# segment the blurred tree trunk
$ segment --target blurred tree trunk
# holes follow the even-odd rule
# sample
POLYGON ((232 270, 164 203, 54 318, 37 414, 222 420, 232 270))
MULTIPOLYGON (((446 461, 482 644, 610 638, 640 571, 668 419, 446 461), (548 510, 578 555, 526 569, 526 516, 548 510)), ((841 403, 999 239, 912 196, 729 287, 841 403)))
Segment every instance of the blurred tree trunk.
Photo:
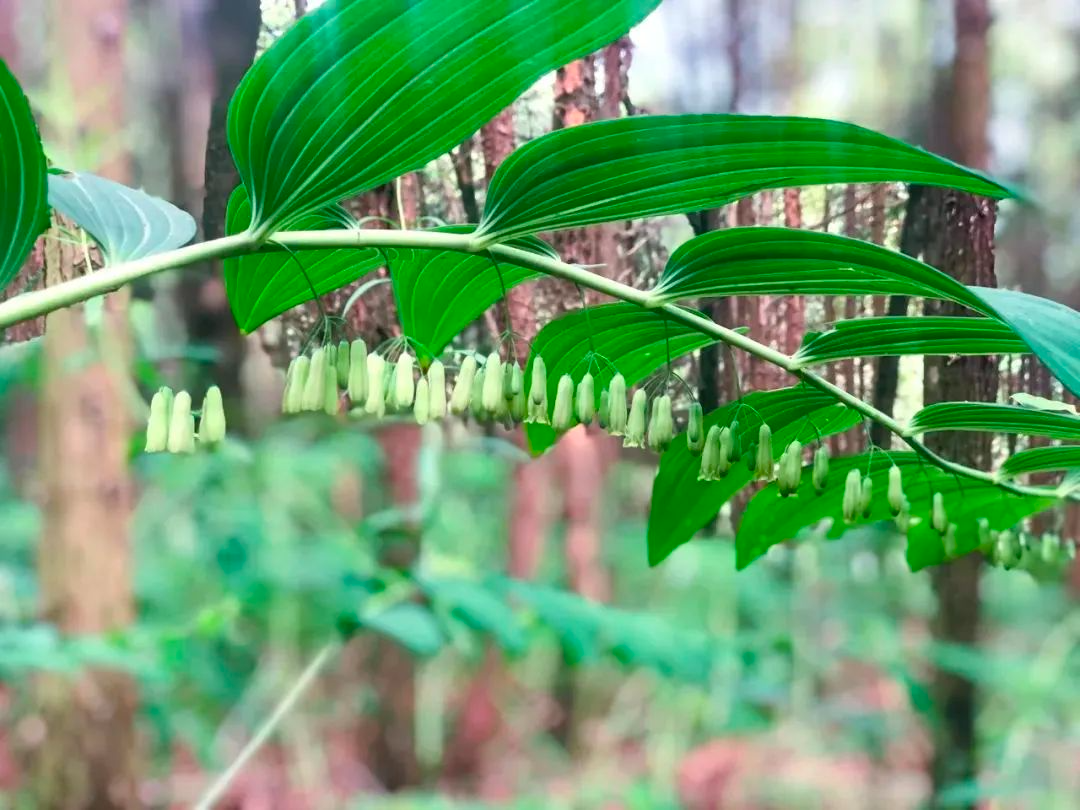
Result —
MULTIPOLYGON (((241 79, 254 60, 262 17, 259 0, 209 0, 204 12, 202 29, 213 83, 213 97, 206 143, 204 174, 204 195, 201 226, 204 240, 225 236, 225 216, 229 196, 240 181, 229 148, 226 134, 228 105, 241 79)), ((232 316, 225 293, 220 261, 201 269, 192 268, 181 274, 177 294, 190 342, 212 346, 218 350, 217 364, 205 372, 223 391, 232 420, 243 411, 234 405, 242 399, 241 374, 245 343, 232 316)))
MULTIPOLYGON (((988 0, 954 0, 956 45, 946 117, 936 119, 944 126, 950 157, 975 168, 986 169, 989 152, 987 133, 990 98, 988 35, 991 19, 988 0)), ((929 233, 924 255, 927 262, 968 285, 996 286, 993 239, 996 210, 994 202, 951 190, 925 189, 929 233)), ((935 806, 941 806, 941 792, 951 785, 973 781, 978 775, 977 740, 977 692, 973 680, 939 669, 933 675, 932 692, 937 713, 932 771, 935 806)), ((979 636, 981 556, 970 554, 934 569, 933 586, 939 605, 933 632, 938 642, 975 647, 979 636)), ((994 401, 999 388, 996 357, 965 357, 950 361, 944 357, 925 359, 924 399, 927 404, 945 400, 994 401)), ((948 458, 988 470, 992 463, 992 435, 951 433, 929 436, 930 447, 948 458)), ((955 304, 927 302, 927 312, 971 315, 955 304)), ((976 807, 974 800, 963 806, 976 807)))
POLYGON ((0 59, 7 63, 10 69, 14 67, 18 52, 18 43, 15 30, 16 16, 16 0, 0 0, 0 59))
MULTIPOLYGON (((124 630, 134 619, 129 528, 133 497, 127 466, 130 423, 124 393, 130 358, 126 291, 106 297, 100 329, 88 330, 82 306, 54 312, 45 318, 44 365, 38 427, 40 488, 44 523, 37 553, 42 617, 66 636, 103 635, 124 630)), ((73 809, 138 807, 138 749, 135 725, 138 692, 128 674, 89 668, 72 677, 43 674, 35 683, 41 732, 27 753, 26 776, 36 807, 73 809)), ((121 182, 128 181, 129 164, 124 141, 125 79, 123 36, 127 21, 125 0, 63 0, 55 5, 55 51, 66 59, 67 79, 77 105, 74 113, 79 132, 97 135, 105 146, 96 172, 121 182)), ((44 250, 44 280, 47 287, 86 272, 79 251, 62 243, 59 232, 54 231, 44 250)))

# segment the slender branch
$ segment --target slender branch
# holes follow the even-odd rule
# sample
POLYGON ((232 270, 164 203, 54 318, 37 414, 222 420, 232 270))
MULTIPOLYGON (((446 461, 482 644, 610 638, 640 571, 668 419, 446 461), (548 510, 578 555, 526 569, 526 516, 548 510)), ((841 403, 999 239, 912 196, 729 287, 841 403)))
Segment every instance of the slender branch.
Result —
POLYGON ((428 231, 358 229, 313 231, 279 231, 262 242, 253 234, 235 235, 108 268, 40 291, 30 292, 0 303, 0 329, 115 290, 120 286, 169 269, 238 254, 293 249, 397 247, 455 251, 477 255, 487 253, 496 260, 508 261, 648 309, 653 309, 700 332, 779 367, 810 386, 829 395, 894 434, 920 456, 954 475, 998 486, 1009 493, 1047 497, 1058 496, 1080 501, 1080 492, 1068 493, 1001 480, 995 473, 972 468, 940 456, 916 438, 912 432, 889 415, 804 367, 791 357, 681 306, 666 303, 652 292, 641 290, 556 259, 505 245, 491 244, 473 234, 458 234, 428 231))
POLYGON ((195 810, 208 810, 214 806, 235 778, 273 733, 284 718, 314 681, 317 676, 341 646, 336 640, 325 645, 310 662, 271 714, 225 771, 220 774, 195 805, 195 810))

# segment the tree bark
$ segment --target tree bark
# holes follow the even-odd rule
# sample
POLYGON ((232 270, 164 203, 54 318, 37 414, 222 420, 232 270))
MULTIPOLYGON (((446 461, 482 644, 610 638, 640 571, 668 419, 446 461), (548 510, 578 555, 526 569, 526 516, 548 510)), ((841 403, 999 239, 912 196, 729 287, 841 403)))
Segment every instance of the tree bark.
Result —
MULTIPOLYGON (((988 32, 991 20, 988 0, 954 0, 956 45, 945 125, 950 158, 984 170, 988 161, 989 73, 988 32)), ((993 239, 996 210, 994 202, 952 190, 926 189, 929 235, 925 257, 928 262, 967 285, 995 286, 993 239)), ((937 713, 932 771, 935 806, 940 806, 941 792, 950 785, 978 778, 977 728, 977 690, 973 680, 944 670, 935 670, 931 689, 937 713)), ((937 567, 931 575, 939 609, 933 631, 938 642, 976 646, 979 632, 981 556, 971 554, 937 567)), ((925 359, 924 398, 926 403, 944 400, 994 401, 999 387, 996 357, 963 357, 951 362, 942 358, 925 359)), ((929 446, 943 455, 972 466, 988 469, 992 462, 992 436, 977 434, 941 434, 928 437, 929 446)), ((953 304, 927 304, 929 313, 970 314, 953 304)))

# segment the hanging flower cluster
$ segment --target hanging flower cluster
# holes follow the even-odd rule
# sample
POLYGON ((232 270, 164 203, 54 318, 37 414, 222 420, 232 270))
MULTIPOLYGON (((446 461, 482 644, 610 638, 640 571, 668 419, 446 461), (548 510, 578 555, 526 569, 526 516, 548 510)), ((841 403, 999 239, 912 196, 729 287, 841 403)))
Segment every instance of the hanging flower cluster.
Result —
POLYGON ((146 433, 145 452, 150 453, 167 452, 177 454, 193 453, 197 445, 212 446, 224 440, 226 433, 226 422, 221 392, 217 386, 211 386, 206 392, 201 409, 197 434, 191 396, 187 391, 173 392, 169 387, 162 387, 154 395, 151 401, 146 433))

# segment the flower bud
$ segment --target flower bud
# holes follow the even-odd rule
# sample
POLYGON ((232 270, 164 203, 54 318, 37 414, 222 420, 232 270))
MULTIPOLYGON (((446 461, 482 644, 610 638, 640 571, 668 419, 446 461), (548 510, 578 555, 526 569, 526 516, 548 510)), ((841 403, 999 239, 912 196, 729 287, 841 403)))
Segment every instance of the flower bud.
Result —
POLYGON ((503 399, 503 389, 502 364, 498 352, 491 352, 488 357, 484 367, 482 394, 482 408, 490 414, 496 414, 503 399))
MULTIPOLYGON (((483 394, 486 376, 483 367, 477 371, 473 378, 472 389, 470 394, 469 409, 469 413, 472 418, 478 421, 485 421, 490 417, 494 415, 494 411, 489 411, 484 408, 483 401, 484 403, 483 394)), ((496 409, 502 401, 501 395, 496 404, 496 409)))
POLYGON ((339 389, 343 389, 347 388, 349 380, 351 364, 351 348, 348 341, 341 340, 338 345, 336 353, 336 365, 337 385, 339 389))
POLYGON ((441 361, 436 359, 432 362, 427 371, 427 376, 429 396, 429 419, 438 420, 445 418, 447 411, 447 404, 445 374, 445 368, 441 361))
POLYGON ((1023 559, 1023 548, 1018 537, 1012 531, 1003 531, 999 534, 995 557, 998 563, 1006 570, 1014 569, 1023 559))
POLYGON ((943 496, 939 491, 933 494, 932 505, 932 513, 931 526, 940 534, 944 534, 948 526, 948 519, 943 496))
POLYGON ((349 354, 349 372, 347 383, 348 395, 354 406, 358 406, 366 399, 368 386, 368 371, 367 348, 365 342, 361 339, 356 339, 351 344, 349 354))
POLYGON ((1049 533, 1044 533, 1041 539, 1040 546, 1040 557, 1045 564, 1052 565, 1056 564, 1060 560, 1061 545, 1060 538, 1056 535, 1049 533))
POLYGON ((474 379, 477 374, 477 361, 474 355, 469 353, 462 361, 451 397, 450 406, 451 413, 459 416, 465 414, 469 409, 474 379))
POLYGON ((802 446, 799 441, 795 440, 788 445, 780 459, 778 479, 778 489, 782 497, 786 497, 798 491, 801 479, 802 461, 802 446))
POLYGON ((414 356, 406 350, 401 353, 396 362, 393 377, 394 381, 392 399, 392 404, 395 409, 400 410, 412 408, 415 396, 414 367, 414 356))
POLYGON ((622 436, 627 428, 627 420, 628 416, 626 386, 625 379, 621 373, 616 373, 609 384, 607 408, 606 407, 607 429, 612 436, 622 436))
POLYGON ((830 454, 826 445, 821 444, 815 452, 813 465, 812 480, 815 491, 819 496, 825 490, 828 480, 830 458, 830 454))
POLYGON ((640 448, 644 446, 646 427, 646 413, 648 406, 647 395, 643 389, 638 389, 633 396, 627 423, 624 433, 623 447, 635 447, 640 448))
POLYGON ((423 425, 427 424, 430 418, 431 400, 429 384, 429 380, 425 377, 421 377, 417 383, 416 386, 413 410, 415 419, 418 425, 423 425))
POLYGON ((719 426, 713 424, 706 435, 701 457, 698 480, 705 481, 712 481, 719 479, 720 438, 721 430, 719 426))
POLYGON ((519 364, 513 363, 512 389, 514 390, 514 395, 508 402, 510 420, 515 424, 524 420, 527 414, 527 409, 529 401, 524 388, 524 374, 519 364))
POLYGON ((985 555, 990 556, 994 543, 995 538, 992 537, 992 533, 989 522, 984 516, 977 520, 977 525, 979 548, 985 555))
POLYGON ((190 394, 186 391, 180 391, 175 394, 171 411, 167 440, 167 450, 171 453, 191 453, 195 451, 194 418, 191 412, 191 401, 190 394))
POLYGON ((695 401, 691 403, 688 414, 686 437, 687 447, 692 455, 699 455, 703 452, 705 439, 703 420, 703 412, 701 404, 695 401))
POLYGON ((853 468, 849 471, 845 480, 845 487, 842 505, 843 518, 848 523, 854 523, 858 514, 862 490, 862 479, 858 470, 853 468))
POLYGON ((529 391, 529 396, 532 403, 536 405, 543 405, 545 413, 547 409, 547 379, 545 362, 542 356, 537 355, 532 359, 531 380, 529 391))
POLYGON ((647 434, 648 446, 655 451, 662 453, 667 449, 674 435, 674 426, 670 396, 664 394, 654 399, 647 434))
POLYGON ((552 427, 557 431, 565 431, 573 425, 573 411, 574 385, 572 377, 568 374, 564 374, 559 379, 552 418, 552 427))
POLYGON ((326 351, 321 346, 312 352, 311 359, 303 395, 302 411, 316 411, 323 410, 325 403, 325 393, 327 361, 326 351))
POLYGON ((164 452, 167 448, 172 402, 172 393, 170 388, 162 387, 152 396, 146 434, 145 452, 150 453, 164 452))
POLYGON ((731 426, 726 426, 720 430, 719 439, 719 454, 717 462, 717 474, 721 477, 726 476, 732 465, 735 459, 734 454, 735 438, 734 429, 738 425, 734 421, 731 426))
POLYGON ((599 427, 606 430, 609 425, 610 393, 608 388, 600 391, 600 401, 596 416, 599 427))
POLYGON ((753 473, 755 477, 761 480, 770 480, 774 473, 774 466, 771 436, 772 438, 771 428, 763 422, 759 429, 758 442, 753 473))
POLYGON ((385 415, 386 387, 386 363, 384 358, 377 353, 371 353, 367 359, 367 392, 364 409, 366 413, 380 418, 385 415))
POLYGON ((871 513, 873 502, 873 479, 868 475, 862 477, 858 507, 860 514, 865 518, 869 518, 871 513))
POLYGON ((516 362, 503 364, 503 396, 509 403, 523 388, 523 377, 520 365, 516 362))
POLYGON ((324 387, 324 412, 329 415, 333 416, 338 413, 340 404, 340 392, 338 386, 338 381, 337 368, 336 363, 333 365, 328 364, 326 367, 326 379, 324 387))
POLYGON ((290 366, 292 370, 291 377, 287 379, 285 398, 285 413, 296 414, 303 411, 303 401, 310 369, 310 359, 305 354, 295 358, 290 366))
POLYGON ((223 441, 226 435, 226 419, 221 391, 218 386, 214 385, 207 390, 202 406, 199 428, 199 442, 205 444, 215 444, 223 441))
POLYGON ((891 512, 895 516, 901 511, 904 500, 904 496, 901 469, 896 465, 890 466, 888 477, 888 501, 891 512))
POLYGON ((943 548, 946 558, 950 559, 954 559, 960 555, 959 545, 957 535, 957 523, 949 523, 942 538, 943 548))
POLYGON ((595 414, 595 389, 594 380, 590 372, 586 372, 577 386, 576 393, 576 414, 578 421, 585 425, 590 425, 595 414))

